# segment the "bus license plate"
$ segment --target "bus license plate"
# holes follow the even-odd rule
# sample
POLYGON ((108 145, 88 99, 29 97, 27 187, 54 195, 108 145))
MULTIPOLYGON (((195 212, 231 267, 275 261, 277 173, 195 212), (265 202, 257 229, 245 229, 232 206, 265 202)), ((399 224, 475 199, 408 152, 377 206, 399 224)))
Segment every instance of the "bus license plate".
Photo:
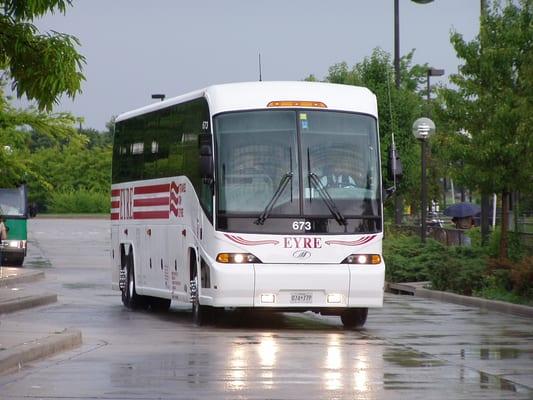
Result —
POLYGON ((308 304, 312 303, 312 293, 291 293, 291 298, 290 302, 294 304, 308 304))

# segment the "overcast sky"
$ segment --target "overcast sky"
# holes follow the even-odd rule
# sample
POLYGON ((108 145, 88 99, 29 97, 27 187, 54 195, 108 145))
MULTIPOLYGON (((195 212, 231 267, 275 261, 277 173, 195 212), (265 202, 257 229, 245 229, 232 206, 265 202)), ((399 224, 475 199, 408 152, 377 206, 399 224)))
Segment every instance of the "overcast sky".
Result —
MULTIPOLYGON (((301 80, 313 73, 319 80, 325 77, 331 65, 345 61, 351 66, 369 56, 374 48, 379 47, 393 55, 393 0, 269 0, 197 0, 193 1, 171 0, 74 0, 74 5, 68 9, 66 15, 56 14, 47 16, 35 22, 41 32, 52 30, 72 34, 81 41, 80 51, 87 59, 83 92, 74 101, 64 98, 55 111, 68 111, 85 118, 84 127, 103 130, 112 116, 149 104, 153 93, 163 93, 171 97, 218 83, 258 80, 258 53, 261 53, 263 80, 301 80)), ((479 28, 479 0, 437 0, 424 6, 405 0, 400 0, 400 41, 401 55, 415 48, 415 62, 445 69, 447 74, 456 72, 459 62, 449 40, 451 30, 462 33, 467 40, 474 38, 479 28)))

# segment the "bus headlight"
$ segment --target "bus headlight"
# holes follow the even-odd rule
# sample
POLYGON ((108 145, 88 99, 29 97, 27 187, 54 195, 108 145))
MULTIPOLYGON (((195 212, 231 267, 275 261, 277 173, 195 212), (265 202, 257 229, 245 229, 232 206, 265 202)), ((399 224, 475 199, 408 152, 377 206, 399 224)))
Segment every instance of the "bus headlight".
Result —
POLYGON ((349 264, 370 265, 376 265, 381 263, 381 256, 378 254, 351 254, 342 261, 343 264, 349 264))
POLYGON ((219 253, 216 258, 216 261, 220 263, 234 263, 238 264, 249 263, 262 263, 257 257, 252 254, 248 253, 219 253))

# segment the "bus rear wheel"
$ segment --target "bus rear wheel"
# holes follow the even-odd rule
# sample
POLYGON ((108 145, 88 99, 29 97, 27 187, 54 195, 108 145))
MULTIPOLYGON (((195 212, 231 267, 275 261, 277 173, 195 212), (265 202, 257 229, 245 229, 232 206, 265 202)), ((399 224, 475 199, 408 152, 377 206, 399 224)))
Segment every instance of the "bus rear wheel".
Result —
POLYGON ((138 295, 136 291, 135 277, 134 270, 134 262, 133 253, 131 248, 126 261, 126 282, 125 286, 122 291, 122 301, 124 305, 128 308, 133 309, 138 309, 144 305, 144 300, 143 296, 138 295))
POLYGON ((350 329, 359 328, 363 327, 366 322, 368 313, 368 308, 351 308, 343 311, 340 316, 342 322, 345 328, 350 329))

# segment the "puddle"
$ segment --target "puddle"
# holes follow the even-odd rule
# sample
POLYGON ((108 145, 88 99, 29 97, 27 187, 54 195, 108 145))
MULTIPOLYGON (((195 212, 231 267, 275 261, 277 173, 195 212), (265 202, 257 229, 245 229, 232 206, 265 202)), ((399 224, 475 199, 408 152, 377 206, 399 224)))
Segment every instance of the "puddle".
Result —
POLYGON ((445 362, 414 350, 406 349, 396 349, 392 350, 388 350, 383 356, 384 360, 395 364, 402 367, 412 368, 423 367, 437 367, 442 366, 447 364, 445 362))
POLYGON ((523 354, 529 351, 523 351, 519 349, 515 348, 480 348, 480 360, 496 360, 515 359, 519 358, 523 354))
POLYGON ((53 266, 52 265, 49 260, 44 259, 40 258, 36 259, 29 259, 25 258, 24 266, 39 269, 43 269, 50 268, 53 266))
POLYGON ((508 380, 494 375, 490 375, 483 372, 479 372, 480 380, 480 388, 484 389, 488 389, 492 388, 497 387, 502 390, 508 391, 517 392, 517 388, 512 382, 508 380))

